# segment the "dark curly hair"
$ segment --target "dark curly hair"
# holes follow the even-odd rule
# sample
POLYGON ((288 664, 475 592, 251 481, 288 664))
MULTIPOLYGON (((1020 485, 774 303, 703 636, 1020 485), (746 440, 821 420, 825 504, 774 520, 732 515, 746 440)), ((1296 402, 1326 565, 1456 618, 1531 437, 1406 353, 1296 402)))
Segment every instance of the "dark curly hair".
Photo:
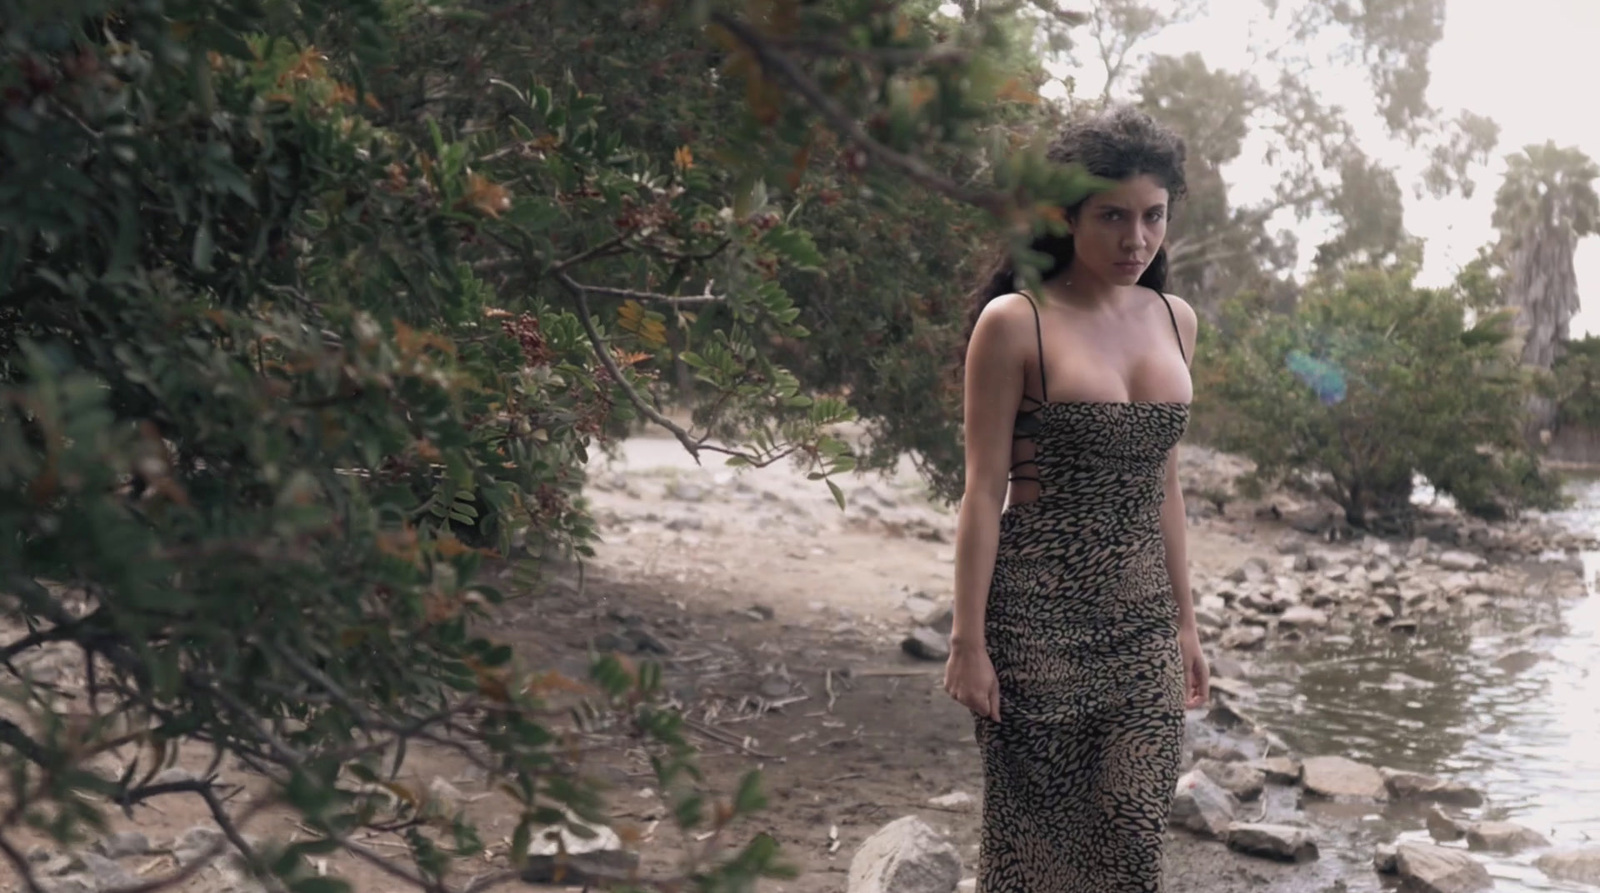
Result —
MULTIPOLYGON (((1119 106, 1067 125, 1048 147, 1047 159, 1058 164, 1079 163, 1091 174, 1106 180, 1119 181, 1139 175, 1151 175, 1169 192, 1169 205, 1181 200, 1186 193, 1185 164, 1186 148, 1182 138, 1141 111, 1127 106, 1119 106)), ((980 313, 991 300, 1016 290, 1015 273, 1009 249, 1001 249, 973 294, 963 345, 963 356, 980 313)), ((1033 241, 1031 248, 1053 259, 1041 275, 1047 280, 1070 265, 1074 252, 1072 235, 1045 235, 1033 241)), ((1163 244, 1137 283, 1162 292, 1165 288, 1168 268, 1166 248, 1163 244)), ((1068 219, 1075 219, 1083 202, 1065 209, 1068 219)))

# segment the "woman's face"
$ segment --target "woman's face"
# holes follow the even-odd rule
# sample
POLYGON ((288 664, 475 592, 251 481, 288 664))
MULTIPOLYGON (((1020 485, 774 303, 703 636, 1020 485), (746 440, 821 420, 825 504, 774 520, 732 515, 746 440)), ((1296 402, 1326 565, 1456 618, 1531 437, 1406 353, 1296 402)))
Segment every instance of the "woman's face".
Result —
POLYGON ((1123 285, 1135 285, 1163 243, 1166 234, 1168 190, 1150 175, 1141 174, 1119 182, 1112 188, 1092 196, 1080 207, 1075 218, 1070 221, 1076 263, 1082 271, 1108 282, 1123 285))

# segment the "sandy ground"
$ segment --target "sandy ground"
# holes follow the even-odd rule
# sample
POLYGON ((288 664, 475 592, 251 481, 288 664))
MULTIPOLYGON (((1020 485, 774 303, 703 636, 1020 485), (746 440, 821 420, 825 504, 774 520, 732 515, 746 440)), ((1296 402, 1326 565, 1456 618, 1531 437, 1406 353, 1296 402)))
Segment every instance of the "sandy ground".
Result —
MULTIPOLYGON (((738 832, 773 834, 800 877, 764 886, 771 893, 842 892, 852 855, 861 842, 888 821, 912 813, 947 831, 960 848, 970 877, 976 865, 980 776, 970 717, 938 688, 943 665, 909 658, 898 647, 916 616, 949 598, 954 516, 929 502, 913 472, 843 481, 850 505, 841 513, 823 486, 784 466, 735 472, 718 464, 701 468, 672 440, 644 437, 624 442, 617 458, 596 458, 591 498, 605 540, 584 569, 566 568, 540 590, 520 593, 506 609, 494 633, 515 644, 521 661, 582 675, 590 645, 633 647, 642 640, 663 646, 667 685, 688 709, 712 788, 729 792, 745 770, 761 767, 771 804, 738 832), (972 796, 967 805, 933 806, 929 799, 958 792, 972 796)), ((1337 879, 1371 869, 1324 860, 1290 867, 1234 855, 1217 845, 1174 832, 1169 845, 1169 893, 1343 890, 1337 879)), ((437 751, 418 750, 402 775, 415 789, 447 781, 480 823, 491 852, 462 866, 463 878, 502 869, 515 813, 462 762, 437 751)), ((609 801, 614 818, 643 834, 647 866, 667 869, 678 846, 639 751, 623 751, 595 769, 613 785, 609 801)), ((1221 575, 1254 555, 1269 555, 1283 528, 1243 507, 1230 507, 1227 518, 1195 518, 1189 547, 1195 567, 1221 575)), ((161 848, 206 820, 200 803, 170 797, 112 826, 147 834, 153 850, 118 863, 142 882, 162 876, 176 864, 161 848)), ((365 864, 335 856, 329 865, 362 892, 405 889, 405 885, 365 864)), ((181 889, 215 891, 252 889, 225 869, 210 868, 181 889)), ((262 838, 297 834, 290 818, 268 812, 245 830, 262 838)), ((1191 451, 1191 480, 1204 479, 1221 460, 1191 451)), ((235 766, 223 773, 252 791, 260 786, 235 766)), ((392 841, 374 837, 367 845, 379 854, 399 853, 392 841)), ((199 771, 206 755, 185 754, 182 764, 199 771)), ((0 872, 0 889, 17 889, 14 877, 0 872)))

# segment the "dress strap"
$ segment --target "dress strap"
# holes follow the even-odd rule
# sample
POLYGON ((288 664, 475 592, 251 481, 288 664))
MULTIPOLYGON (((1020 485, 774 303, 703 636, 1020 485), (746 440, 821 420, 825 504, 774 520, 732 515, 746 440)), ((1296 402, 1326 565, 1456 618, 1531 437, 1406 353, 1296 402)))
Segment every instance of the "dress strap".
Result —
POLYGON ((1158 290, 1152 288, 1161 298, 1168 311, 1177 340, 1178 346, 1181 354, 1186 364, 1188 360, 1182 337, 1170 299, 1163 293, 1158 290))
POLYGON ((1032 296, 1026 292, 1022 292, 1023 296, 1027 299, 1033 311, 1035 319, 1038 356, 1038 366, 1043 400, 1038 402, 1043 405, 1049 402, 1042 337, 1042 325, 1038 307, 1032 296))

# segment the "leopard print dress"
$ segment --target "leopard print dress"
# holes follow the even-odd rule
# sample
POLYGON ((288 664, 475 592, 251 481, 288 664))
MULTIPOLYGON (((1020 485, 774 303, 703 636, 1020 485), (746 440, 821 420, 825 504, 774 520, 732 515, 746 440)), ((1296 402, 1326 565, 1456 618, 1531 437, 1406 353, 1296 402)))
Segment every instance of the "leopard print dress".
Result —
POLYGON ((976 718, 985 781, 978 885, 981 893, 1159 893, 1166 818, 1179 773, 1183 721, 1183 670, 1177 639, 1177 609, 1168 575, 1160 522, 1166 459, 1188 426, 1188 404, 1051 402, 1041 374, 1040 397, 1019 413, 1014 436, 1033 442, 1032 456, 1013 469, 1013 479, 1038 482, 1038 499, 1009 506, 1002 515, 997 561, 987 603, 984 636, 1001 688, 1000 722, 976 718), (1037 476, 1017 474, 1030 465, 1037 476))

